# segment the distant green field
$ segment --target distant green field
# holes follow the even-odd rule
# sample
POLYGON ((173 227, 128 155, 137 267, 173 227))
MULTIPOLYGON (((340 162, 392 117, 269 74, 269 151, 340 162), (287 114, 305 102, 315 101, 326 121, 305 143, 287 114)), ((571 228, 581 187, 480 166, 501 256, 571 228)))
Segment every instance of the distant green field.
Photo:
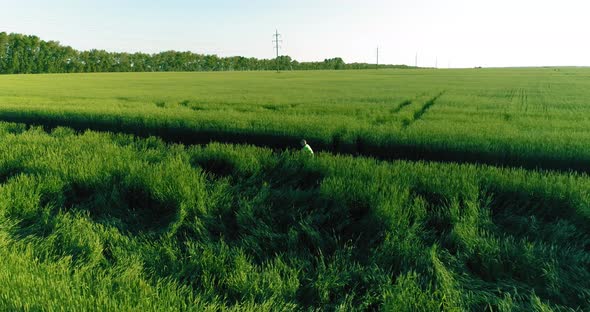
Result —
POLYGON ((330 71, 269 73, 262 72, 98 74, 0 76, 0 311, 115 311, 587 311, 590 303, 590 147, 586 129, 590 124, 590 69, 527 69, 330 71), (296 150, 300 138, 306 138, 317 152, 313 157, 296 150))
POLYGON ((0 119, 51 126, 62 125, 85 129, 120 131, 143 135, 157 135, 168 140, 190 143, 217 141, 252 144, 281 148, 295 145, 304 136, 316 149, 389 158, 421 159, 469 162, 566 170, 590 171, 589 127, 590 123, 590 69, 562 68, 524 69, 412 70, 285 72, 279 74, 264 72, 99 74, 0 76, 0 119))

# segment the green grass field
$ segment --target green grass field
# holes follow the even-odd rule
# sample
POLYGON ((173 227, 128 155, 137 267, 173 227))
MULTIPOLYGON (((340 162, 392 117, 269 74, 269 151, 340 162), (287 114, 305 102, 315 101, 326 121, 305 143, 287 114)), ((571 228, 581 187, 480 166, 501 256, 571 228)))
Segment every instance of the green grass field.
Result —
POLYGON ((359 154, 381 158, 467 162, 563 170, 590 171, 590 156, 586 99, 590 96, 590 70, 571 68, 538 68, 532 69, 424 70, 334 71, 268 73, 262 72, 210 73, 94 74, 66 75, 0 76, 0 116, 3 120, 51 126, 61 125, 81 129, 111 130, 145 136, 156 135, 167 140, 190 144, 214 141, 284 148, 296 145, 301 137, 307 138, 316 149, 349 154, 359 154))
POLYGON ((0 190, 0 310, 126 310, 149 311, 205 310, 268 311, 284 310, 491 311, 587 311, 590 305, 590 145, 586 129, 590 126, 590 69, 562 68, 527 69, 330 71, 269 73, 265 72, 33 75, 0 76, 0 190), (313 158, 296 150, 302 137, 318 152, 313 158))

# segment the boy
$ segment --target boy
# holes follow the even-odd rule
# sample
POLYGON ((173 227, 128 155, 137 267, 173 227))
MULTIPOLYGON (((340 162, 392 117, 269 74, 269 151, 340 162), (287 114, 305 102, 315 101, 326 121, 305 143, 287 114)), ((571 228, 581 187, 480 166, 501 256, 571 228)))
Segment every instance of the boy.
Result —
POLYGON ((312 157, 314 154, 314 153, 310 146, 307 143, 305 139, 302 139, 300 143, 301 143, 302 148, 302 152, 303 151, 311 155, 312 157))

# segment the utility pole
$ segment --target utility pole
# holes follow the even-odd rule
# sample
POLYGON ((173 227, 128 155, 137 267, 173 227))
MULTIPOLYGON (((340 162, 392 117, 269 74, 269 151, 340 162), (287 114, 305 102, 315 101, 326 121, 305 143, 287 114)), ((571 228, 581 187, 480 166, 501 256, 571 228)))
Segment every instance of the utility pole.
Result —
POLYGON ((435 62, 435 68, 438 68, 438 64, 437 66, 438 62, 438 57, 436 57, 435 62))
POLYGON ((278 32, 278 30, 275 30, 275 34, 272 36, 274 37, 273 42, 275 44, 276 54, 276 60, 277 72, 280 72, 279 61, 279 51, 280 47, 279 43, 283 42, 280 40, 280 36, 281 36, 278 32))
POLYGON ((415 59, 415 66, 417 69, 418 65, 418 52, 416 52, 415 59))
POLYGON ((378 69, 379 63, 379 47, 377 47, 376 52, 376 69, 378 69))

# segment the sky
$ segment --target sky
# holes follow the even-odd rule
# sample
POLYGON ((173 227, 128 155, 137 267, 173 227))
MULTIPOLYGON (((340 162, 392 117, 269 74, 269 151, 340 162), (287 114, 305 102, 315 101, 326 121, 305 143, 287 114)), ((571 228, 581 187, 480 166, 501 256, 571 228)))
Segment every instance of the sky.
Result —
POLYGON ((261 58, 272 58, 274 54, 272 36, 276 29, 283 36, 280 53, 301 61, 321 61, 326 58, 341 57, 347 62, 375 62, 377 46, 379 48, 379 63, 415 65, 417 59, 418 66, 459 67, 566 66, 590 66, 590 1, 584 0, 361 0, 274 0, 217 0, 213 1, 187 0, 0 0, 0 31, 40 36, 44 40, 54 40, 80 50, 103 49, 110 51, 152 53, 169 50, 187 51, 224 56, 238 55, 261 58))

